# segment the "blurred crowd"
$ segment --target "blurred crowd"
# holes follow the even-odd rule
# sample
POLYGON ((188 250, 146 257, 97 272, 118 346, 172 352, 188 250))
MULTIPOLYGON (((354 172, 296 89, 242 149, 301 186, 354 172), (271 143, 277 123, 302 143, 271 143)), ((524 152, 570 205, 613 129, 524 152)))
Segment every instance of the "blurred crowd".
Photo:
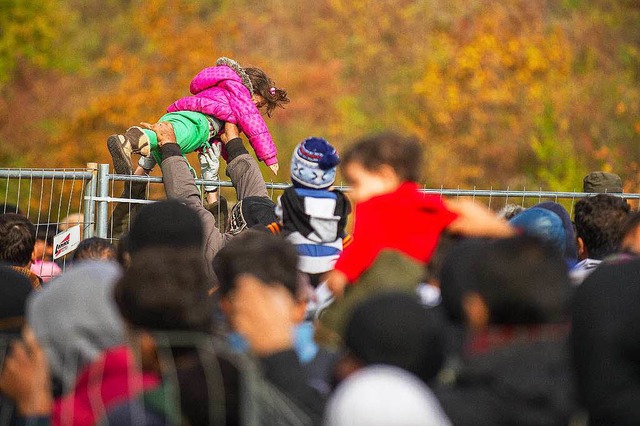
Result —
MULTIPOLYGON (((187 160, 182 156, 171 127, 156 126, 166 200, 113 210, 111 239, 85 238, 61 267, 52 257, 52 237, 62 229, 35 225, 14 206, 0 214, 0 425, 261 425, 640 425, 640 255, 640 214, 630 211, 618 175, 595 171, 584 178, 584 192, 593 193, 577 201, 570 212, 558 202, 543 202, 527 208, 509 204, 498 213, 470 200, 448 199, 420 192, 422 149, 414 139, 395 133, 380 133, 361 139, 340 156, 325 138, 307 138, 297 146, 292 159, 291 186, 273 203, 254 157, 249 154, 233 125, 225 126, 226 171, 239 200, 230 209, 214 185, 199 191, 187 160), (337 166, 351 187, 347 194, 333 188, 337 166)), ((144 182, 125 186, 127 198, 145 193, 144 182)), ((208 176, 218 181, 218 162, 214 159, 208 176)))

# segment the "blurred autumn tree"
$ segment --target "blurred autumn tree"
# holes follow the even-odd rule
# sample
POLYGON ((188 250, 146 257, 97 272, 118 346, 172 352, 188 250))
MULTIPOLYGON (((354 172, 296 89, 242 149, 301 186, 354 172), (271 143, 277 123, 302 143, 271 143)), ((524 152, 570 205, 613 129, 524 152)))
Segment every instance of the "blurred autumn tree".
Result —
POLYGON ((522 186, 555 190, 581 189, 581 176, 596 168, 620 173, 628 191, 636 191, 640 178, 640 26, 640 6, 633 0, 569 0, 540 2, 483 0, 325 0, 284 2, 276 0, 138 0, 68 1, 40 0, 37 17, 26 1, 11 0, 8 6, 13 16, 26 16, 11 32, 1 31, 0 47, 0 69, 6 81, 0 120, 1 166, 83 166, 87 161, 110 162, 104 143, 107 136, 142 121, 156 120, 173 100, 187 94, 190 78, 220 56, 231 56, 244 65, 262 66, 288 92, 293 102, 268 121, 279 149, 284 181, 292 147, 308 135, 323 135, 340 147, 367 133, 389 128, 416 135, 423 141, 427 153, 425 181, 429 186, 499 188, 522 186), (75 12, 65 28, 58 25, 69 10, 75 12), (22 31, 33 36, 29 43, 16 36, 6 36, 22 31))

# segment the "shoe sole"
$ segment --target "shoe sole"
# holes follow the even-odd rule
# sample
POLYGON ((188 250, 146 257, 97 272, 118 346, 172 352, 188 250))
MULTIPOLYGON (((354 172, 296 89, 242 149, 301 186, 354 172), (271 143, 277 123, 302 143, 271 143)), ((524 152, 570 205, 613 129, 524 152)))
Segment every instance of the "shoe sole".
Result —
POLYGON ((118 137, 113 135, 108 138, 107 142, 107 146, 111 156, 114 168, 117 174, 130 175, 133 173, 133 167, 130 156, 126 155, 124 150, 118 137))

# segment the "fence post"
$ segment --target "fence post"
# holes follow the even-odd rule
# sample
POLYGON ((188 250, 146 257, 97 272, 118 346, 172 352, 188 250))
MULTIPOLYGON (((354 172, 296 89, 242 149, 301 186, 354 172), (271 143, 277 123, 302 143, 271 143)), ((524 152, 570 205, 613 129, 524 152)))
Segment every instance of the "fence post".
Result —
POLYGON ((84 208, 83 231, 83 238, 90 238, 94 236, 95 212, 95 204, 94 197, 96 196, 97 178, 97 170, 98 166, 97 163, 92 162, 87 164, 87 170, 92 172, 92 177, 87 183, 85 189, 84 208))
POLYGON ((108 202, 105 200, 108 198, 109 182, 109 164, 100 164, 98 169, 97 192, 98 198, 96 220, 96 236, 100 238, 107 238, 108 226, 108 202))

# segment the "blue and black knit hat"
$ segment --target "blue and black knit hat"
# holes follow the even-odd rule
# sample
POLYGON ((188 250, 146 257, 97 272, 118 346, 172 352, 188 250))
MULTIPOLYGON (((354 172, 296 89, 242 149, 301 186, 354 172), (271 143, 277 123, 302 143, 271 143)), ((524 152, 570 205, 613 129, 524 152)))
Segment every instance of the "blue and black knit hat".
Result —
POLYGON ((336 175, 336 167, 339 163, 340 159, 336 150, 329 142, 322 138, 316 137, 310 137, 299 143, 294 152, 291 162, 291 178, 294 186, 313 189, 326 189, 334 183, 336 175))

